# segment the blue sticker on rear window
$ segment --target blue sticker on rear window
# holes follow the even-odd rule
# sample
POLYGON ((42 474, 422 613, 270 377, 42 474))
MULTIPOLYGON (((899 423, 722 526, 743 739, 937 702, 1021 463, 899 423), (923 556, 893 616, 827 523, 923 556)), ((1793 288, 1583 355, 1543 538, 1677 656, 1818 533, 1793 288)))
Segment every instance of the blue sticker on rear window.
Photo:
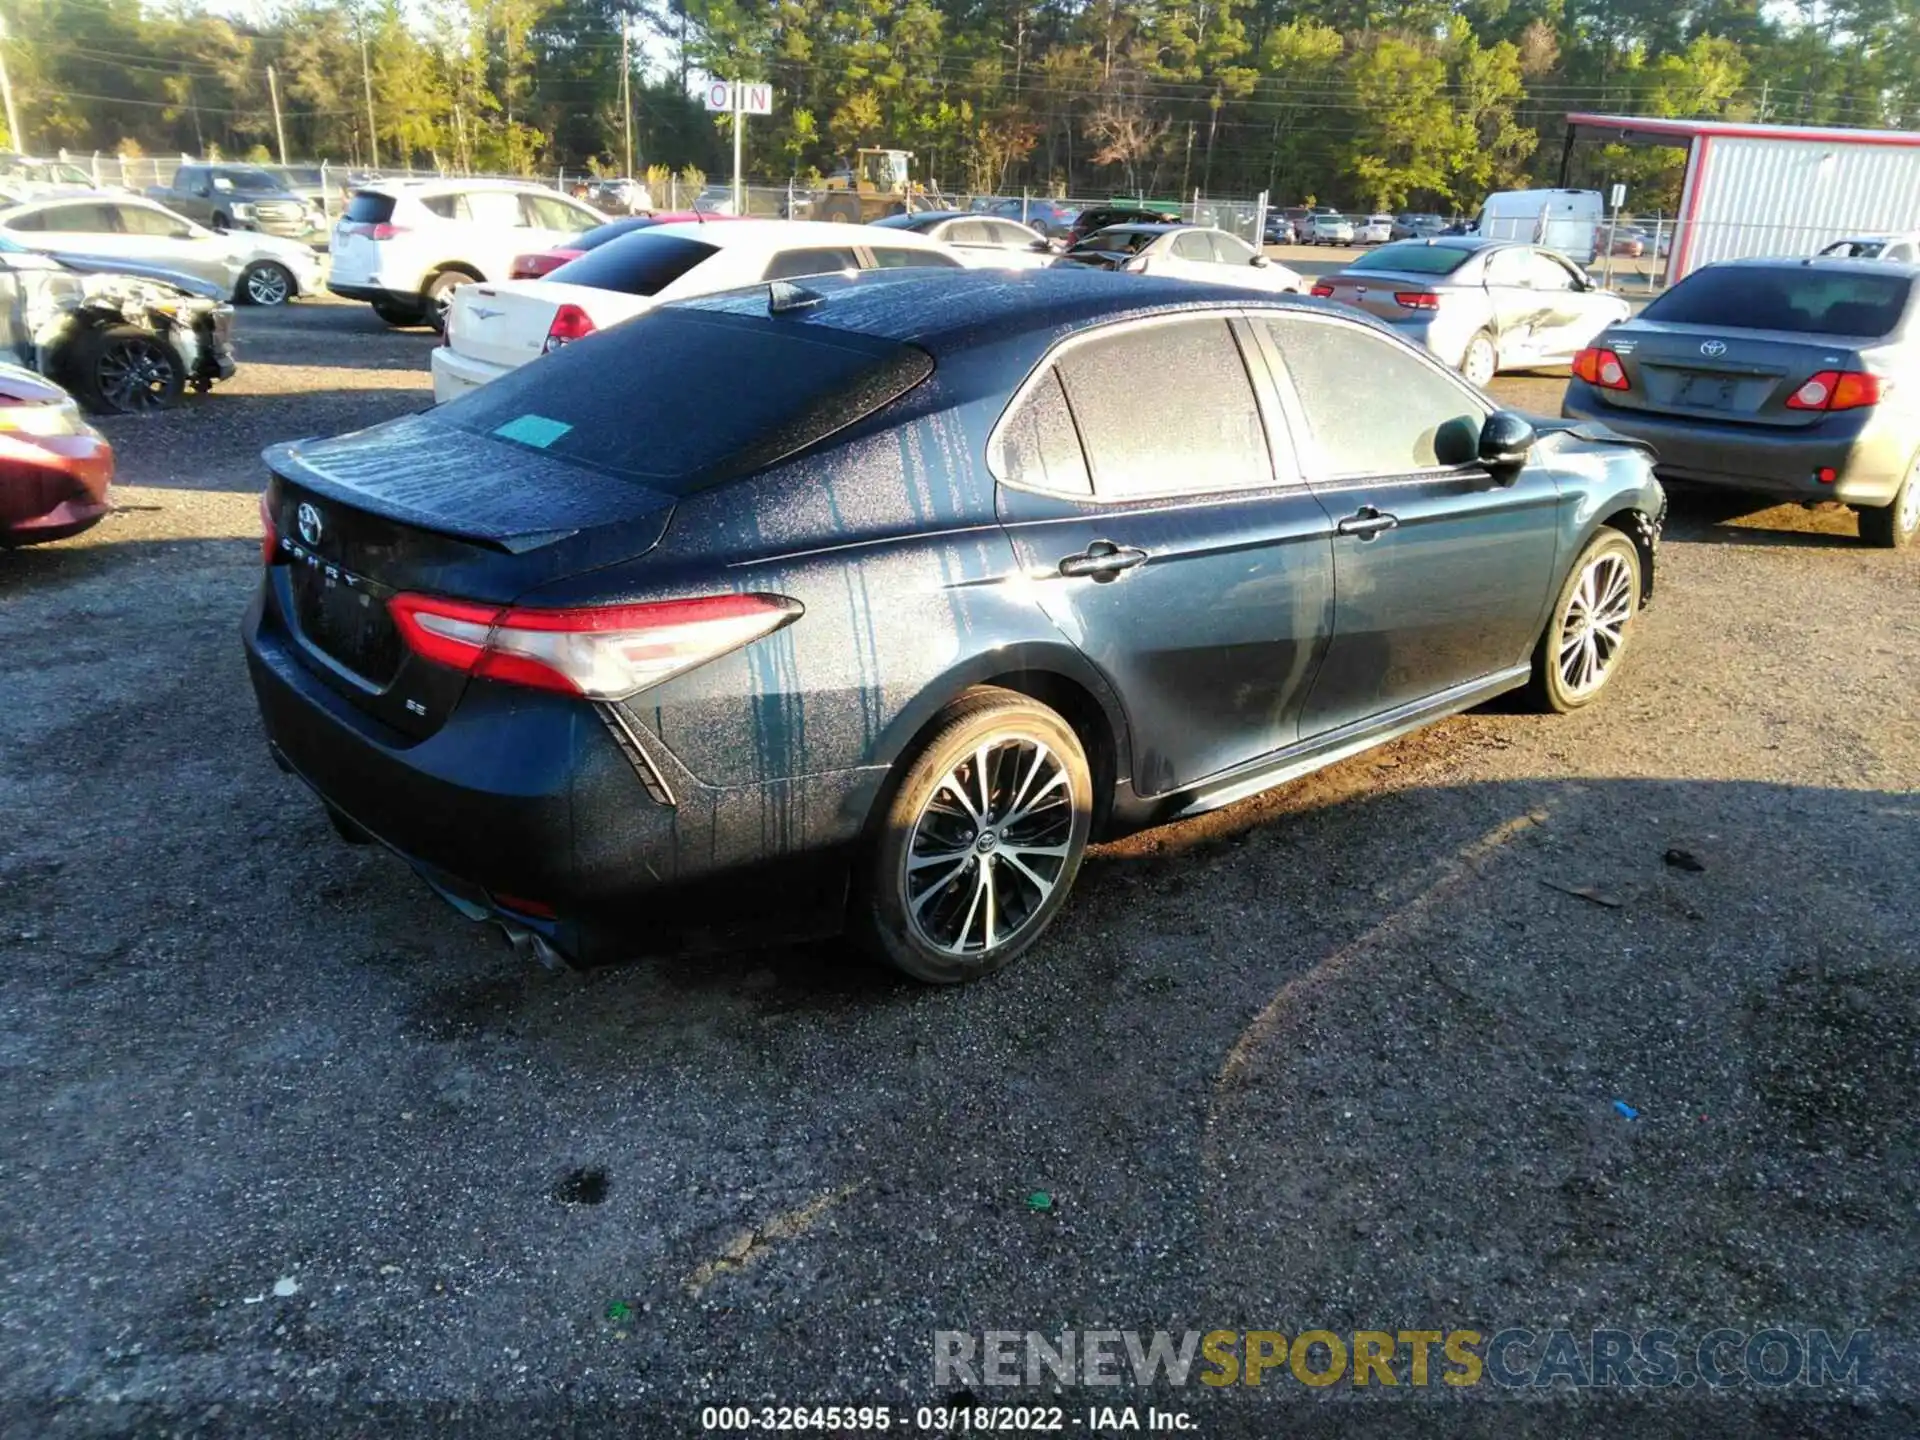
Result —
POLYGON ((547 449, 574 429, 570 424, 534 414, 525 414, 495 428, 491 433, 496 436, 536 448, 547 449))

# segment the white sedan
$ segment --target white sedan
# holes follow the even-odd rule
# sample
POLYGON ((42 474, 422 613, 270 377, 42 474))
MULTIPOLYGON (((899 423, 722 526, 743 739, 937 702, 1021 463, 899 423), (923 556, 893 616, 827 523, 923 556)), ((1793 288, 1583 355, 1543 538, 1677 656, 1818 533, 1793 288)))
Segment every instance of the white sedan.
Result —
POLYGON ((1058 262, 1135 273, 1152 273, 1264 291, 1304 294, 1308 284, 1300 274, 1271 260, 1235 235, 1217 229, 1169 222, 1115 225, 1096 232, 1077 243, 1058 262))
POLYGON ((431 367, 436 403, 456 398, 545 353, 668 302, 766 282, 861 270, 926 267, 969 268, 951 247, 912 232, 833 222, 743 220, 724 223, 680 222, 639 230, 606 243, 538 279, 463 285, 453 293, 443 345, 432 352, 431 367))
POLYGON ((36 199, 0 211, 0 233, 26 248, 44 253, 134 262, 141 265, 185 274, 212 284, 239 303, 275 305, 324 288, 321 259, 304 243, 249 231, 213 232, 150 200, 127 194, 97 192, 36 199))
POLYGON ((1386 213, 1368 216, 1363 225, 1356 227, 1356 243, 1367 245, 1377 245, 1389 243, 1393 239, 1394 218, 1386 213))

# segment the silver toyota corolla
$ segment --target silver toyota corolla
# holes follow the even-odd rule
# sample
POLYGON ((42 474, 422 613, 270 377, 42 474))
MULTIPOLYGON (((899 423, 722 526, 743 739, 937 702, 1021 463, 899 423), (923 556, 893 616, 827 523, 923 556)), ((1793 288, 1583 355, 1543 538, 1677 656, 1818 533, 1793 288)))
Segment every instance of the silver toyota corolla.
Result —
POLYGON ((1393 325, 1397 331, 1480 386, 1502 371, 1564 366, 1606 326, 1629 318, 1628 302, 1600 289, 1580 268, 1553 251, 1532 245, 1468 237, 1400 241, 1382 247, 1315 285, 1312 293, 1347 303, 1393 325))

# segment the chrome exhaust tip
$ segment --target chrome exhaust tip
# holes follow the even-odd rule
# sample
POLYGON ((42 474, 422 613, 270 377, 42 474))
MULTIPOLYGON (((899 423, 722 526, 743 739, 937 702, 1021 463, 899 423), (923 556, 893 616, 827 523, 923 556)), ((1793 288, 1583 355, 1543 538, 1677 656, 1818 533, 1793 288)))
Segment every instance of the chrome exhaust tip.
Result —
POLYGON ((557 973, 571 972, 575 968, 565 955, 542 935, 503 917, 495 916, 494 920, 500 927, 518 958, 538 961, 544 968, 557 973))

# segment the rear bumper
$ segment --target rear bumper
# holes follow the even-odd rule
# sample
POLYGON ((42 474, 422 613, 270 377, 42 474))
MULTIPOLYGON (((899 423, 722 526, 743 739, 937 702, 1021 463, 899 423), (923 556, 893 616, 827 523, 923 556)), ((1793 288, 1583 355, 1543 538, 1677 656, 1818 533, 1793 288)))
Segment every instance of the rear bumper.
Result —
POLYGON ((468 918, 493 918, 540 934, 568 959, 591 964, 710 938, 797 938, 835 932, 843 921, 850 846, 883 773, 863 770, 724 790, 699 784, 649 731, 609 708, 551 693, 473 682, 440 729, 416 742, 367 715, 310 669, 285 625, 271 583, 262 586, 243 624, 248 668, 271 749, 333 811, 399 855, 468 918), (803 836, 769 819, 796 810, 845 818, 803 836), (553 911, 551 919, 514 903, 516 897, 553 911))
POLYGON ((1606 403, 1595 389, 1576 378, 1568 385, 1562 412, 1566 417, 1596 421, 1633 438, 1651 443, 1657 451, 1656 472, 1660 478, 1805 501, 1833 500, 1873 508, 1889 505, 1914 459, 1912 442, 1876 411, 1843 412, 1797 430, 1655 415, 1606 403), (1816 473, 1825 466, 1838 472, 1835 483, 1820 483, 1816 473))
POLYGON ((436 405, 457 398, 509 372, 509 368, 460 354, 448 346, 439 346, 432 351, 430 363, 436 405))

